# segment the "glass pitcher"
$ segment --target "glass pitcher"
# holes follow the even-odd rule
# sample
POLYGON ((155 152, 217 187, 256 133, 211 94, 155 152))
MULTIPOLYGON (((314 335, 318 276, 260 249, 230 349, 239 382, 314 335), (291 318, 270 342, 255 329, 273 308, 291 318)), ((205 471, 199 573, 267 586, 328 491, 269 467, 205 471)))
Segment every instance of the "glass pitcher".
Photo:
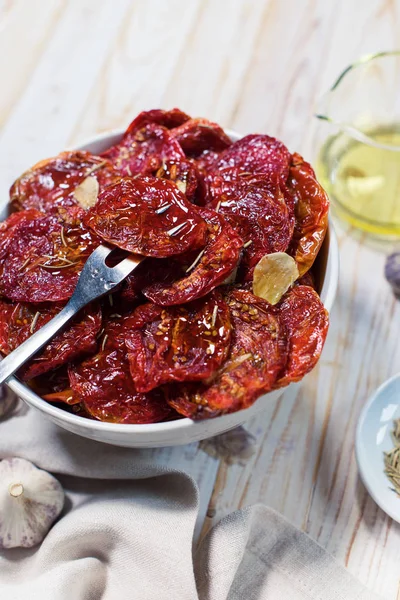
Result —
POLYGON ((319 150, 315 165, 318 177, 330 196, 333 211, 339 218, 377 238, 393 241, 400 240, 400 50, 369 55, 364 57, 344 70, 327 93, 321 98, 316 115, 320 122, 317 132, 316 146, 319 150))

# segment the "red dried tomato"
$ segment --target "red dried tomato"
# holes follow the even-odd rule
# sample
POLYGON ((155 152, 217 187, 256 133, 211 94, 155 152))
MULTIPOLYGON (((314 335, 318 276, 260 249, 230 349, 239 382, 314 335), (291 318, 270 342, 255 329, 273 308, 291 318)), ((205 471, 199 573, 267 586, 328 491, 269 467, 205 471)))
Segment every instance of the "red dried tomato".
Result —
POLYGON ((296 281, 296 285, 303 285, 308 286, 316 290, 316 285, 315 278, 312 272, 308 270, 305 274, 296 281))
POLYGON ((227 168, 209 175, 207 179, 209 206, 218 211, 229 219, 231 225, 236 229, 243 240, 245 249, 240 266, 238 279, 242 281, 251 280, 254 268, 258 261, 266 254, 274 252, 284 252, 288 248, 293 230, 288 207, 280 185, 276 177, 274 182, 273 176, 264 174, 252 175, 245 173, 240 173, 237 168, 227 168))
MULTIPOLYGON (((17 374, 25 381, 44 373, 72 360, 81 355, 95 352, 97 348, 96 336, 101 326, 101 312, 100 307, 84 309, 68 328, 58 335, 17 374)), ((6 310, 0 310, 0 332, 5 333, 6 345, 2 346, 1 351, 7 354, 15 349, 51 319, 60 312, 62 306, 53 304, 47 305, 31 305, 20 303, 13 303, 8 305, 6 310)))
POLYGON ((79 400, 74 396, 69 384, 68 369, 67 365, 64 365, 50 372, 40 375, 29 381, 29 386, 41 397, 50 402, 58 402, 68 405, 72 405, 76 408, 78 408, 79 400))
POLYGON ((213 170, 219 170, 231 167, 236 167, 242 172, 252 174, 257 174, 261 173, 278 177, 280 183, 285 184, 288 176, 291 158, 291 154, 283 143, 270 136, 257 134, 253 134, 244 137, 234 143, 220 154, 219 158, 213 166, 213 170))
POLYGON ((13 304, 2 301, 0 301, 0 352, 5 355, 9 354, 11 350, 10 349, 8 341, 8 332, 10 319, 14 308, 13 304))
POLYGON ((225 133, 220 126, 206 119, 197 118, 188 120, 178 127, 174 128, 171 132, 172 136, 178 141, 186 156, 193 158, 199 157, 205 151, 220 151, 229 147, 232 143, 230 139, 225 133))
POLYGON ((61 152, 57 157, 43 160, 33 166, 14 182, 10 190, 10 200, 13 211, 32 208, 47 214, 54 212, 61 206, 65 207, 77 205, 73 195, 74 190, 84 179, 90 175, 97 178, 101 189, 117 179, 119 175, 114 169, 111 163, 103 157, 93 155, 88 152, 78 151, 61 152))
MULTIPOLYGON (((195 159, 192 159, 201 175, 203 179, 208 175, 206 174, 213 172, 213 168, 219 157, 220 153, 215 151, 205 150, 195 159)), ((200 204, 203 205, 206 201, 206 188, 201 198, 200 204)))
POLYGON ((206 220, 208 230, 206 246, 189 264, 183 277, 179 277, 180 273, 176 263, 164 268, 165 273, 162 279, 145 286, 142 290, 145 296, 155 303, 166 306, 181 304, 206 295, 213 289, 224 282, 237 267, 243 243, 242 239, 223 217, 213 211, 204 208, 199 210, 200 215, 206 220), (165 282, 165 279, 169 274, 172 281, 165 282))
POLYGON ((163 162, 159 169, 151 173, 158 178, 165 179, 170 181, 175 184, 178 189, 185 195, 190 202, 194 202, 200 193, 200 196, 204 195, 201 178, 195 164, 186 159, 182 159, 174 162, 170 161, 163 162))
POLYGON ((121 141, 101 154, 102 156, 110 160, 116 169, 124 176, 133 176, 139 174, 153 174, 159 170, 165 162, 178 163, 185 158, 184 154, 178 143, 173 139, 169 130, 162 126, 155 123, 147 123, 138 129, 128 129, 121 141))
POLYGON ((310 164, 306 162, 300 155, 294 153, 288 180, 288 186, 294 195, 295 203, 295 214, 296 222, 290 249, 290 253, 295 259, 298 265, 300 275, 304 274, 312 265, 323 242, 328 225, 328 218, 329 200, 327 195, 316 179, 315 174, 310 164))
POLYGON ((98 420, 119 423, 151 423, 161 421, 170 414, 170 407, 165 403, 164 395, 161 390, 154 390, 146 394, 137 392, 129 373, 129 365, 123 343, 126 334, 127 318, 115 317, 106 323, 104 334, 100 341, 101 348, 98 354, 78 365, 72 365, 69 370, 69 378, 73 394, 81 402, 84 409, 92 417, 98 420))
MULTIPOLYGON (((107 157, 115 167, 121 175, 127 176, 144 175, 152 175, 164 179, 169 179, 177 186, 179 190, 187 196, 190 201, 194 200, 199 181, 199 174, 194 164, 187 160, 178 142, 172 137, 172 133, 165 127, 152 120, 148 113, 142 113, 131 124, 120 142, 104 152, 102 156, 107 157)), ((169 119, 164 115, 157 115, 161 122, 165 116, 167 123, 169 119)))
POLYGON ((137 391, 147 392, 162 384, 173 381, 200 380, 210 377, 222 364, 228 354, 231 332, 229 309, 218 292, 214 291, 207 297, 185 305, 165 309, 153 304, 136 308, 136 328, 128 332, 125 342, 127 348, 131 375, 137 391))
POLYGON ((38 218, 42 216, 40 212, 34 209, 29 210, 25 210, 18 213, 13 213, 4 221, 0 223, 0 262, 6 256, 8 248, 18 227, 22 224, 38 218))
POLYGON ((2 276, 0 280, 0 290, 3 295, 12 300, 27 302, 55 302, 67 300, 73 293, 80 273, 87 258, 100 242, 98 238, 84 227, 80 220, 81 211, 66 213, 63 218, 68 219, 62 222, 54 216, 41 216, 28 220, 24 220, 15 226, 12 237, 8 242, 5 255, 2 259, 2 276))
POLYGON ((232 289, 227 295, 226 299, 230 309, 232 325, 232 338, 228 357, 223 366, 207 384, 173 386, 167 389, 167 400, 176 411, 185 416, 197 419, 211 417, 239 410, 251 406, 260 395, 271 390, 286 361, 287 347, 284 331, 274 310, 267 302, 246 291, 232 289))
POLYGON ((288 349, 287 362, 283 372, 276 383, 276 387, 282 387, 292 382, 299 381, 314 367, 320 357, 327 334, 329 323, 329 316, 317 293, 309 286, 300 285, 292 288, 283 298, 277 307, 280 320, 286 331, 288 342, 288 349))
POLYGON ((167 129, 171 129, 180 126, 191 117, 177 108, 174 108, 168 111, 160 109, 156 109, 141 112, 131 123, 127 129, 127 133, 135 132, 148 123, 154 123, 166 127, 167 129))
POLYGON ((83 217, 84 223, 105 240, 130 252, 157 257, 164 257, 181 253, 191 248, 198 248, 205 244, 206 224, 181 192, 171 182, 148 176, 139 176, 134 179, 124 177, 117 183, 109 187, 100 195, 96 204, 83 217))

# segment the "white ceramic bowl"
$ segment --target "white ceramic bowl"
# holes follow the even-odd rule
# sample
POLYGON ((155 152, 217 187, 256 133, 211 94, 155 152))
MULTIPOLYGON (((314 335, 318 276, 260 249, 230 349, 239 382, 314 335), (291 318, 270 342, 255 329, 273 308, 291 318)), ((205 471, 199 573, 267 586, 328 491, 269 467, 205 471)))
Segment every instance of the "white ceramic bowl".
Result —
POLYGON ((400 499, 393 490, 391 482, 384 473, 384 452, 390 451, 394 446, 391 436, 393 428, 393 420, 400 418, 400 375, 396 375, 382 384, 366 404, 359 418, 356 434, 356 457, 361 478, 368 491, 377 504, 392 518, 400 523, 400 499))
MULTIPOLYGON (((41 411, 45 416, 61 427, 78 435, 117 446, 134 447, 157 447, 181 445, 211 437, 233 428, 245 422, 268 403, 278 398, 283 392, 279 390, 271 392, 259 398, 253 406, 245 410, 212 419, 196 422, 186 418, 174 421, 140 425, 106 423, 88 419, 69 413, 46 402, 28 387, 13 377, 8 383, 9 387, 30 406, 41 411)), ((339 266, 338 247, 336 237, 331 223, 317 259, 317 267, 316 271, 321 298, 328 311, 332 308, 337 286, 339 266)), ((118 131, 98 135, 77 148, 98 154, 120 140, 123 132, 118 131)), ((240 139, 240 135, 228 130, 227 132, 233 141, 240 139)))

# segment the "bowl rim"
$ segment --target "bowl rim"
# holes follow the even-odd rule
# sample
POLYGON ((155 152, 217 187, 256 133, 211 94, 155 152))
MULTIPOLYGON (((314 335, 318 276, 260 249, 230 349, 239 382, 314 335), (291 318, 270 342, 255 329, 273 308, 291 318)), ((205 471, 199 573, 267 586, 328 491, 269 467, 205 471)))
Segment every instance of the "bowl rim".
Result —
MULTIPOLYGON (((173 430, 179 431, 183 430, 187 433, 189 429, 197 427, 198 422, 186 417, 164 422, 145 424, 124 424, 100 421, 89 419, 70 413, 47 402, 21 381, 12 376, 5 384, 18 396, 30 405, 56 420, 61 420, 73 426, 86 427, 97 432, 128 433, 145 435, 166 432, 173 430)), ((329 235, 327 265, 329 260, 331 274, 329 280, 325 280, 322 288, 326 297, 324 303, 325 308, 330 311, 333 305, 338 284, 339 272, 339 245, 330 216, 327 234, 329 235)), ((70 148, 74 150, 84 150, 85 147, 123 135, 125 129, 119 128, 103 132, 86 139, 70 148)), ((234 141, 241 139, 243 135, 226 127, 225 132, 234 141)), ((223 415, 212 420, 225 417, 223 415)))

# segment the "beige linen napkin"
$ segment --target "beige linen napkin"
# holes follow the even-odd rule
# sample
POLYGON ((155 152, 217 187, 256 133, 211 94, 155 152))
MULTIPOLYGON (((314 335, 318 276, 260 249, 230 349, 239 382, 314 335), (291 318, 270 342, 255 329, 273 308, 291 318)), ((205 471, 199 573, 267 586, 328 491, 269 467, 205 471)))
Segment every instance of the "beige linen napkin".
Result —
POLYGON ((157 452, 116 448, 80 438, 58 428, 38 413, 24 408, 0 423, 0 458, 18 455, 57 475, 66 490, 67 500, 63 515, 38 548, 3 551, 0 555, 0 599, 12 600, 273 600, 377 600, 315 542, 289 524, 277 513, 260 505, 236 512, 221 521, 204 540, 193 557, 192 539, 198 508, 198 492, 195 482, 186 474, 163 467, 157 452))

